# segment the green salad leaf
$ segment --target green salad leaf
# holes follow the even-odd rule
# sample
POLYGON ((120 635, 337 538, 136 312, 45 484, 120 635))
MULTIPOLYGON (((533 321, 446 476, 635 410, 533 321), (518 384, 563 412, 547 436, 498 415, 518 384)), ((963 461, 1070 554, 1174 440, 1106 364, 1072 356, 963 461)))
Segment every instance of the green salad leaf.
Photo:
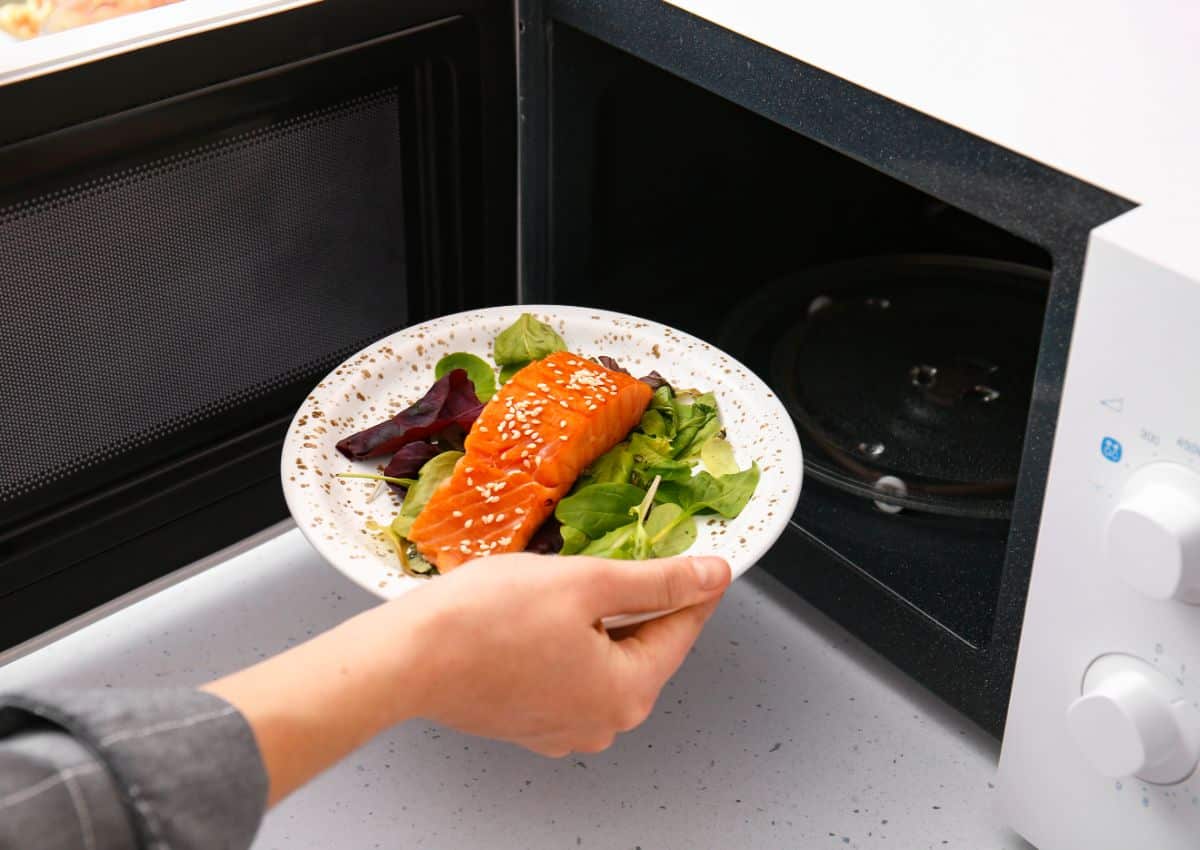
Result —
POLYGON ((524 365, 558 351, 564 351, 568 348, 561 336, 549 325, 538 320, 528 313, 523 313, 514 324, 499 334, 494 341, 494 359, 500 367, 524 365))
POLYGON ((501 367, 499 375, 499 383, 502 385, 507 383, 515 374, 529 364, 527 363, 518 363, 505 365, 501 367))
POLYGON ((472 354, 464 352, 455 352, 442 357, 437 363, 434 370, 435 378, 439 379, 456 369, 463 369, 474 386, 476 395, 480 401, 487 402, 495 393, 497 388, 494 370, 486 361, 472 354))
POLYGON ((671 442, 672 456, 676 458, 690 458, 698 455, 701 448, 709 439, 717 434, 721 428, 715 397, 712 393, 703 393, 689 402, 677 396, 673 404, 677 425, 677 430, 671 442))
POLYGON ((633 468, 633 454, 631 446, 627 440, 615 446, 591 464, 584 472, 576 486, 580 488, 593 484, 606 483, 625 483, 629 481, 633 468))
POLYGON ((651 548, 645 525, 646 519, 653 503, 654 494, 660 482, 657 478, 646 492, 634 487, 640 497, 637 504, 626 511, 626 524, 614 528, 588 544, 581 550, 582 554, 615 559, 629 559, 642 560, 651 556, 651 548), (630 514, 635 515, 633 521, 627 521, 630 514))
POLYGON ((731 519, 739 514, 751 497, 759 481, 760 471, 756 462, 750 468, 737 473, 716 477, 703 470, 695 476, 683 481, 664 481, 657 494, 658 501, 674 503, 679 506, 687 513, 714 512, 731 519))
POLYGON ((700 459, 707 471, 717 477, 734 474, 739 471, 732 445, 726 440, 718 436, 714 436, 704 443, 700 450, 700 459))
POLYGON ((428 502, 439 485, 451 475, 458 460, 464 455, 460 451, 447 451, 434 456, 421 467, 416 484, 409 489, 399 513, 391 525, 391 531, 403 538, 407 538, 415 519, 428 502))
POLYGON ((628 560, 633 558, 633 533, 637 523, 631 523, 608 532, 597 540, 588 542, 584 548, 579 550, 579 554, 615 559, 628 560))
POLYGON ((664 437, 669 440, 673 435, 673 418, 664 415, 662 411, 654 409, 647 409, 640 422, 637 430, 651 437, 664 437))
POLYGON ((564 526, 559 530, 564 542, 559 554, 566 555, 578 554, 591 542, 587 536, 581 531, 575 528, 568 526, 564 526))
POLYGON ((632 509, 641 504, 646 494, 642 489, 627 483, 600 483, 586 486, 559 502, 554 515, 564 526, 571 527, 583 533, 588 538, 595 539, 629 522, 632 509))
POLYGON ((664 437, 655 437, 636 432, 630 437, 630 446, 633 457, 633 482, 643 487, 648 487, 655 477, 659 476, 665 480, 684 480, 691 477, 691 465, 688 461, 675 460, 672 456, 671 442, 664 437))
POLYGON ((681 507, 672 503, 657 504, 651 512, 645 526, 652 557, 668 557, 680 554, 688 549, 696 539, 697 529, 694 517, 690 514, 685 513, 681 507))

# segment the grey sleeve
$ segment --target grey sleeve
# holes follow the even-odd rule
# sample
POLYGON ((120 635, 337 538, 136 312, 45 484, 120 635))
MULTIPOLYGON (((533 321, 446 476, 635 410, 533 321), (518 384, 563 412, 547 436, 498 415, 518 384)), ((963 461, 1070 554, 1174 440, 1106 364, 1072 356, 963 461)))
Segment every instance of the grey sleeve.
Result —
POLYGON ((0 850, 35 847, 45 850, 243 850, 251 845, 265 809, 268 781, 252 731, 236 709, 211 694, 187 689, 120 690, 54 690, 0 695, 0 850))

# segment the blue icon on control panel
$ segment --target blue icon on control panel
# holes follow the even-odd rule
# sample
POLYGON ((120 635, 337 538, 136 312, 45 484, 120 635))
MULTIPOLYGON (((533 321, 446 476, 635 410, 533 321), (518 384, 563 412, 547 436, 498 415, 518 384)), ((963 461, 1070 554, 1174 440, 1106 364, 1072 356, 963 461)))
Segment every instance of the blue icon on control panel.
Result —
POLYGON ((1121 460, 1123 453, 1123 448, 1121 443, 1113 437, 1104 437, 1101 443, 1101 452, 1104 458, 1111 462, 1116 463, 1121 460))

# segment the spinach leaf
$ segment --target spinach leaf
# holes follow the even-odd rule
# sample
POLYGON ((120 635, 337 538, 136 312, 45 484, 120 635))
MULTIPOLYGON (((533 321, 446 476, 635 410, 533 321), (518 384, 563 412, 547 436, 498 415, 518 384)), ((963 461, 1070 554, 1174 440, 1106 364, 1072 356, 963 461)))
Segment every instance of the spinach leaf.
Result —
MULTIPOLYGON (((608 558, 628 560, 635 557, 633 552, 634 532, 637 526, 636 521, 608 532, 597 540, 588 542, 585 547, 579 550, 579 554, 608 558)), ((564 549, 568 545, 564 541, 564 549)))
POLYGON ((690 404, 676 397, 673 406, 678 425, 676 433, 672 441, 672 456, 676 458, 689 458, 697 455, 703 444, 721 429, 715 398, 712 393, 706 393, 696 397, 690 404))
POLYGON ((399 514, 393 521, 390 530, 402 537, 407 538, 414 520, 425 506, 438 486, 451 475, 458 460, 463 456, 463 452, 449 451, 437 455, 422 466, 416 484, 410 488, 401 507, 399 514))
POLYGON ((760 475, 759 467, 754 463, 751 468, 738 473, 716 477, 703 471, 685 481, 664 481, 657 494, 658 501, 678 504, 686 514, 712 511, 730 519, 736 517, 746 505, 756 488, 760 475))
POLYGON ((407 554, 407 562, 406 571, 420 575, 425 575, 436 569, 433 564, 427 561, 418 553, 407 554))
POLYGON ((669 439, 674 438, 678 423, 674 403, 674 392, 669 385, 664 384, 655 390, 647 409, 647 414, 654 413, 662 422, 665 429, 661 435, 669 439))
POLYGON ((561 336, 549 325, 539 321, 530 314, 524 312, 514 324, 499 334, 494 341, 494 359, 500 367, 518 364, 526 364, 558 351, 564 351, 568 348, 561 336))
POLYGON ((649 558, 652 554, 650 540, 645 526, 648 514, 653 504, 656 493, 662 482, 661 478, 656 476, 647 490, 641 503, 631 511, 637 516, 633 533, 632 554, 634 559, 641 560, 649 558))
POLYGON ((577 486, 581 488, 592 484, 607 483, 625 483, 629 481, 633 466, 633 454, 628 441, 619 443, 591 464, 581 476, 577 486))
POLYGON ((495 374, 491 366, 485 361, 475 355, 464 352, 455 352, 442 357, 437 363, 434 370, 435 378, 439 379, 445 375, 456 369, 463 369, 474 386, 476 395, 480 401, 486 402, 496 393, 496 383, 495 374))
POLYGON ((574 494, 560 501, 555 511, 555 517, 566 526, 576 528, 591 539, 597 539, 612 530, 629 523, 632 509, 642 502, 646 494, 642 489, 627 483, 600 483, 584 487, 574 494))
POLYGON ((734 454, 732 445, 726 440, 718 436, 714 436, 705 442, 700 450, 700 458, 707 471, 717 477, 738 473, 739 469, 734 454))
POLYGON ((562 526, 561 530, 562 544, 559 554, 564 555, 570 555, 579 553, 591 542, 583 532, 569 526, 562 526))
POLYGON ((660 410, 648 409, 644 414, 638 427, 640 431, 650 436, 670 438, 673 434, 673 423, 666 418, 660 410))
POLYGON ((666 480, 682 481, 691 477, 691 464, 685 461, 677 461, 671 457, 671 443, 663 437, 655 437, 635 432, 630 439, 630 445, 633 458, 633 483, 648 487, 656 475, 666 480))
POLYGON ((656 478, 651 484, 638 505, 629 511, 637 516, 634 521, 609 531, 597 540, 591 542, 582 550, 581 554, 618 559, 631 559, 642 560, 651 556, 651 547, 645 527, 646 518, 661 480, 656 478))
POLYGON ((504 365, 500 370, 499 377, 499 384, 502 385, 508 382, 519 371, 529 364, 528 362, 522 362, 520 363, 504 365))
POLYGON ((658 504, 651 512, 645 526, 650 545, 651 552, 654 557, 668 557, 680 554, 690 548, 697 536, 697 529, 694 517, 684 512, 681 507, 673 503, 658 504))

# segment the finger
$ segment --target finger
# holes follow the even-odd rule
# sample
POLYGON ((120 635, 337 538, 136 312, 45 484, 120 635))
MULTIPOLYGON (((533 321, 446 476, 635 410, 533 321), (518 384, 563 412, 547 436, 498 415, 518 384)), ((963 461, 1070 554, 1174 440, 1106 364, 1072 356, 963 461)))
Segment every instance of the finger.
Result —
POLYGON ((613 645, 625 654, 630 666, 630 673, 635 680, 642 682, 649 678, 654 688, 659 688, 677 671, 720 601, 718 597, 631 628, 627 636, 613 645))
POLYGON ((730 567, 722 557, 679 557, 641 561, 621 561, 591 558, 573 558, 575 570, 568 579, 579 582, 581 593, 589 610, 597 619, 618 614, 671 611, 695 605, 720 595, 731 581, 730 567))

